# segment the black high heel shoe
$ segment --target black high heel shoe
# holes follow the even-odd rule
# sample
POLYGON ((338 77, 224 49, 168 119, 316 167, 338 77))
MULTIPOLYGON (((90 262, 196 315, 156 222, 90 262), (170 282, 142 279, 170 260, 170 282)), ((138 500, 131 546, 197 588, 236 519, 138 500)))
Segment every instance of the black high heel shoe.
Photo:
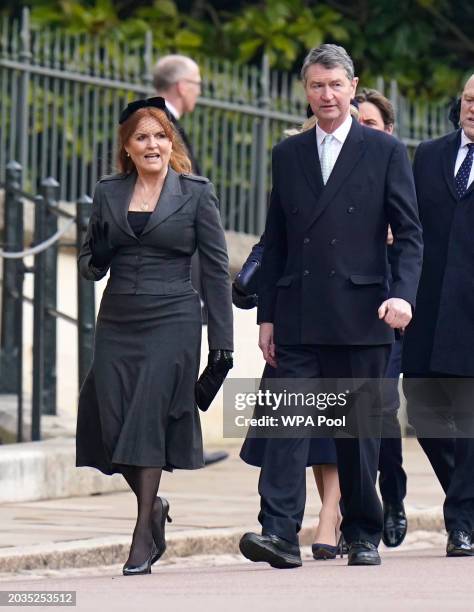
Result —
POLYGON ((331 560, 336 558, 339 553, 341 558, 343 558, 343 548, 344 538, 341 532, 338 542, 336 546, 331 545, 323 543, 316 543, 312 544, 312 553, 315 560, 331 560))
POLYGON ((172 523, 172 519, 169 515, 169 503, 165 498, 157 497, 161 503, 161 515, 159 524, 156 529, 152 528, 155 546, 155 552, 151 560, 151 565, 152 565, 159 560, 166 550, 165 529, 166 522, 172 523))
POLYGON ((138 565, 129 565, 125 564, 122 571, 124 576, 142 575, 147 574, 151 574, 151 570, 152 560, 156 553, 156 546, 154 542, 152 548, 149 558, 145 560, 142 564, 138 565))

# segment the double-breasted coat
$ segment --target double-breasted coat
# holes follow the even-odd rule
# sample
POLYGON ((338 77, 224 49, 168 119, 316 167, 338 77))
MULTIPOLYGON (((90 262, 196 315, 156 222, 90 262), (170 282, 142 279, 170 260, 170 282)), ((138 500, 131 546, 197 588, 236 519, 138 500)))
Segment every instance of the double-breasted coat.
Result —
POLYGON ((377 315, 378 306, 389 297, 400 297, 414 306, 422 260, 422 239, 412 173, 404 145, 396 139, 382 132, 361 126, 353 118, 351 128, 328 182, 324 186, 321 173, 314 130, 310 130, 284 140, 275 147, 273 157, 273 189, 265 232, 265 246, 262 263, 258 310, 258 322, 274 322, 276 344, 380 345, 394 342, 394 333, 377 315), (388 264, 386 238, 389 223, 396 238, 388 264))

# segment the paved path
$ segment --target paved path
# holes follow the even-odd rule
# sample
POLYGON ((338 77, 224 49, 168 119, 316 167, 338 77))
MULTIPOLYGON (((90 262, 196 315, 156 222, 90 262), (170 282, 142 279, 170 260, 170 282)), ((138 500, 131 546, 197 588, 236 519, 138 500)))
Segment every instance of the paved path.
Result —
POLYGON ((142 612, 161 610, 176 612, 194 610, 210 612, 241 612, 245 610, 276 611, 300 610, 361 611, 439 611, 472 609, 472 577, 474 573, 474 559, 445 559, 442 544, 437 543, 419 548, 413 545, 404 550, 384 553, 382 566, 376 567, 346 567, 346 559, 322 562, 312 561, 309 548, 303 551, 303 567, 295 570, 275 570, 264 564, 253 564, 237 555, 196 557, 168 561, 155 566, 151 576, 121 577, 121 566, 58 572, 38 572, 33 575, 6 579, 0 576, 0 590, 26 591, 31 590, 75 590, 77 599, 77 610, 95 612, 102 609, 118 612, 136 609, 142 612))
MULTIPOLYGON (((111 536, 129 536, 135 514, 135 497, 129 491, 92 496, 29 502, 0 504, 0 553, 11 547, 64 542, 111 536)), ((258 526, 256 518, 258 511, 257 483, 259 470, 244 463, 238 457, 238 447, 233 446, 230 459, 201 470, 164 473, 162 478, 161 493, 170 500, 173 523, 168 529, 169 533, 199 529, 246 529, 258 526)), ((405 442, 405 461, 408 474, 408 494, 406 502, 410 510, 440 510, 442 502, 442 493, 426 459, 414 439, 409 439, 405 442)), ((320 503, 315 488, 312 471, 308 469, 308 496, 305 526, 315 526, 320 503)))

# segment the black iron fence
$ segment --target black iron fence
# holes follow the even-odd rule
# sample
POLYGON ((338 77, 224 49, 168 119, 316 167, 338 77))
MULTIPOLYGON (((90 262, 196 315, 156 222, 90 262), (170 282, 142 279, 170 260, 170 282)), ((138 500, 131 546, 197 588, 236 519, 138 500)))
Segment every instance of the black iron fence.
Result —
MULTIPOLYGON (((47 249, 36 252, 32 268, 24 266, 22 254, 16 259, 3 258, 3 272, 0 356, 0 392, 15 393, 19 399, 18 440, 22 439, 22 349, 23 285, 25 274, 34 273, 33 390, 33 439, 40 438, 40 414, 54 414, 56 409, 56 328, 58 317, 78 326, 79 381, 83 380, 91 359, 94 322, 94 286, 78 278, 78 318, 74 319, 57 310, 56 291, 59 219, 73 217, 58 206, 59 201, 76 202, 75 222, 78 243, 82 237, 91 199, 81 194, 91 194, 98 177, 114 170, 118 117, 121 109, 132 97, 154 95, 151 79, 153 65, 160 54, 150 31, 144 33, 143 44, 131 47, 126 41, 69 34, 56 30, 36 30, 30 26, 28 9, 24 9, 21 23, 4 18, 0 23, 0 188, 5 188, 4 252, 19 253, 24 248, 23 208, 27 203, 35 208, 34 244, 43 245, 50 239, 47 249)), ((270 153, 272 146, 282 138, 285 129, 298 125, 304 120, 306 104, 298 76, 271 70, 266 56, 259 66, 237 65, 223 60, 196 57, 203 76, 203 92, 195 111, 183 121, 203 171, 215 183, 225 229, 258 235, 263 229, 270 181, 270 153)), ((446 133, 450 129, 445 103, 412 102, 399 95, 396 82, 363 83, 376 86, 390 98, 395 108, 397 134, 410 148, 422 140, 446 133)))
MULTIPOLYGON (((110 36, 101 38, 84 35, 70 35, 59 30, 35 29, 30 26, 28 9, 24 9, 22 22, 10 21, 5 17, 0 23, 0 180, 5 180, 5 164, 15 158, 23 167, 25 184, 32 192, 39 188, 38 180, 45 176, 55 176, 60 184, 60 199, 75 202, 82 193, 91 193, 98 177, 113 171, 119 110, 133 97, 153 95, 152 72, 154 62, 164 52, 154 43, 152 31, 144 33, 143 42, 134 46, 110 36)), ((258 235, 263 230, 270 179, 270 148, 282 138, 285 129, 299 125, 305 116, 306 103, 298 75, 270 70, 267 56, 263 58, 260 66, 238 65, 224 60, 197 57, 203 77, 203 92, 194 113, 184 117, 184 122, 203 171, 214 183, 221 203, 221 212, 226 229, 258 235)), ((375 85, 391 99, 396 111, 398 136, 410 147, 422 140, 449 132, 446 106, 442 103, 411 102, 399 95, 396 83, 379 81, 362 85, 375 85)))
POLYGON ((57 273, 58 251, 60 246, 73 247, 78 251, 84 238, 92 201, 90 197, 84 196, 76 200, 75 215, 59 207, 60 184, 53 178, 46 178, 41 181, 39 193, 33 196, 22 189, 23 168, 17 161, 11 161, 6 168, 6 181, 0 184, 4 191, 4 234, 3 249, 0 253, 3 262, 2 291, 2 322, 0 344, 0 393, 16 394, 18 404, 17 441, 23 441, 23 302, 28 301, 33 302, 33 357, 31 421, 32 440, 41 439, 41 414, 56 414, 56 364, 57 318, 63 319, 76 326, 78 331, 78 388, 82 383, 92 360, 95 319, 95 298, 94 285, 77 274, 78 313, 77 319, 57 310, 57 273), (34 205, 34 239, 30 248, 24 249, 24 204, 34 205), (23 290, 25 274, 34 274, 34 299, 26 298, 23 290), (76 241, 72 244, 58 242, 73 224, 76 229, 76 241), (26 266, 23 259, 31 255, 35 256, 33 266, 26 266), (58 229, 58 221, 61 217, 67 221, 63 229, 58 229))

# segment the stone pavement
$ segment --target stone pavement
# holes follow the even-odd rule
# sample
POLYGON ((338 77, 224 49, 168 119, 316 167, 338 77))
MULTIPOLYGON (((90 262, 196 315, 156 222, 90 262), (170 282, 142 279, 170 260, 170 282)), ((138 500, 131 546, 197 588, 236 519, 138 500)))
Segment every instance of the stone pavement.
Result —
MULTIPOLYGON (((102 485, 100 473, 88 468, 81 468, 82 477, 74 467, 73 441, 77 400, 76 329, 66 322, 60 322, 58 328, 58 416, 43 419, 45 434, 56 439, 30 445, 28 461, 20 462, 21 453, 28 454, 24 445, 0 445, 0 537, 0 572, 16 572, 29 568, 58 568, 116 564, 126 558, 135 516, 135 498, 127 491, 111 492, 110 478, 102 485), (8 495, 5 486, 20 491, 21 495, 8 495), (39 474, 47 484, 38 486, 39 474)), ((257 494, 258 469, 246 465, 237 457, 241 440, 222 438, 222 393, 209 411, 201 416, 206 449, 227 448, 232 453, 229 460, 201 470, 164 473, 160 491, 170 500, 173 523, 167 527, 168 555, 182 558, 190 555, 236 552, 240 535, 247 530, 258 529, 257 517, 259 500, 257 494)), ((442 530, 442 492, 425 457, 414 439, 405 442, 405 463, 408 474, 407 508, 411 530, 426 530, 434 536, 442 530)), ((235 310, 235 365, 232 378, 259 378, 264 363, 257 348, 256 312, 235 310)), ((62 255, 59 262, 60 288, 58 295, 58 309, 74 316, 76 263, 74 257, 62 255)), ((302 538, 303 543, 310 544, 319 508, 312 472, 308 470, 308 503, 302 538)), ((25 306, 25 389, 28 394, 31 380, 31 306, 25 306)), ((14 422, 14 406, 0 395, 0 422, 14 422)), ((202 366, 207 362, 207 341, 203 328, 202 366)), ((32 295, 31 279, 27 278, 26 294, 32 295)), ((97 283, 97 301, 105 284, 97 283)))
MULTIPOLYGON (((0 504, 0 572, 43 567, 56 568, 114 564, 126 558, 135 517, 135 497, 127 491, 92 496, 0 504)), ((258 469, 245 464, 238 458, 238 446, 233 446, 228 460, 201 470, 164 473, 160 491, 170 501, 173 523, 167 526, 168 555, 182 557, 195 554, 211 554, 236 552, 239 537, 244 531, 257 529, 258 498, 257 489, 258 469)), ((411 531, 423 529, 431 531, 434 538, 442 529, 442 492, 415 440, 409 439, 405 441, 405 463, 408 474, 408 495, 406 501, 411 531)), ((302 543, 310 544, 320 505, 311 471, 307 469, 308 493, 307 508, 302 537, 302 543)))
POLYGON ((82 612, 96 612, 100 610, 154 612, 161 610, 176 612, 202 611, 209 612, 240 612, 244 610, 264 612, 320 610, 362 612, 374 611, 444 612, 453 610, 472 611, 472 574, 474 567, 474 558, 445 559, 442 543, 437 542, 433 545, 384 551, 382 565, 377 567, 346 567, 347 558, 324 562, 312 560, 310 550, 303 549, 303 567, 291 570, 276 570, 263 563, 253 564, 239 555, 196 556, 160 562, 154 566, 151 575, 130 578, 121 576, 121 565, 57 571, 47 570, 0 577, 0 590, 21 592, 43 590, 47 592, 72 590, 76 592, 76 609, 82 612))

